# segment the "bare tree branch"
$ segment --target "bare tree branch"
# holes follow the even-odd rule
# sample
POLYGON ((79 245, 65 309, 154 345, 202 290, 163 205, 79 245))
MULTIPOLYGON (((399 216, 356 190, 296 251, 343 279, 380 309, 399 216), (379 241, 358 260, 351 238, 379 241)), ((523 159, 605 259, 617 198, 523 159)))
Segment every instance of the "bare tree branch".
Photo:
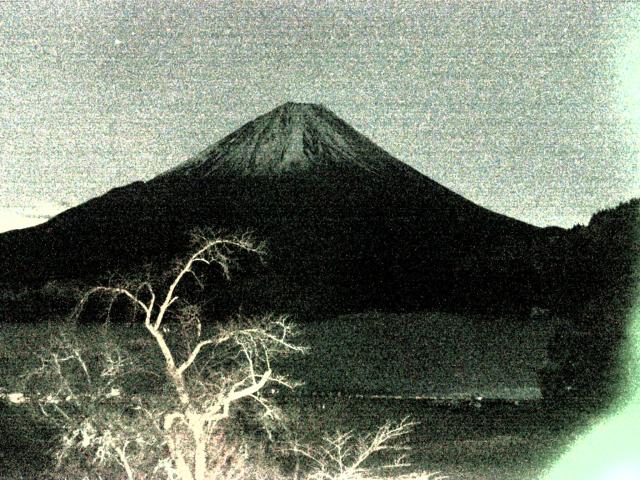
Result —
POLYGON ((203 347, 214 344, 214 340, 205 340, 198 343, 192 351, 188 358, 176 369, 176 374, 181 375, 193 364, 200 352, 203 347))

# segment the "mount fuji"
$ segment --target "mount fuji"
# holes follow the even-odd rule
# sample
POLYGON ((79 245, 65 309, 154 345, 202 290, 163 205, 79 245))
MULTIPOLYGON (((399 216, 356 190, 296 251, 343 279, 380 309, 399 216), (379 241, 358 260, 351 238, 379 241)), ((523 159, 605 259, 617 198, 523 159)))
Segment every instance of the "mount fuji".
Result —
POLYGON ((202 226, 222 232, 250 232, 268 245, 268 265, 245 265, 230 286, 224 286, 228 303, 250 309, 304 312, 350 312, 382 309, 398 311, 437 308, 460 310, 507 310, 530 307, 534 300, 537 284, 530 252, 545 230, 491 211, 469 201, 398 160, 320 104, 286 103, 251 121, 180 165, 146 182, 133 182, 68 210, 41 225, 0 235, 0 284, 38 286, 49 280, 79 279, 93 282, 113 272, 136 272, 144 263, 162 267, 189 248, 189 231, 202 226))

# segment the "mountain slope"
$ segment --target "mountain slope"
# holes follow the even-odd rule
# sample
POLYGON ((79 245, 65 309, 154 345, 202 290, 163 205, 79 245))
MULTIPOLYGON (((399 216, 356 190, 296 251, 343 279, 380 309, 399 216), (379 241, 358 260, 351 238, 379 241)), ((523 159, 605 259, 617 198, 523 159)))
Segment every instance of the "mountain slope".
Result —
POLYGON ((191 159, 161 176, 189 175, 193 177, 251 175, 275 176, 287 173, 323 173, 331 169, 345 169, 382 175, 390 171, 408 171, 409 167, 394 158, 321 105, 293 103, 289 102, 255 119, 191 159))
POLYGON ((325 108, 307 104, 285 104, 247 124, 188 161, 146 183, 138 182, 122 187, 65 212, 45 224, 0 236, 1 283, 34 285, 52 278, 80 278, 92 282, 111 271, 136 271, 141 264, 152 263, 160 267, 188 248, 190 231, 197 227, 211 227, 223 232, 253 231, 255 236, 268 242, 269 262, 266 268, 247 264, 218 302, 245 308, 313 312, 343 312, 379 309, 408 310, 432 307, 454 309, 527 309, 537 288, 529 253, 541 231, 537 228, 481 208, 397 160, 325 108))

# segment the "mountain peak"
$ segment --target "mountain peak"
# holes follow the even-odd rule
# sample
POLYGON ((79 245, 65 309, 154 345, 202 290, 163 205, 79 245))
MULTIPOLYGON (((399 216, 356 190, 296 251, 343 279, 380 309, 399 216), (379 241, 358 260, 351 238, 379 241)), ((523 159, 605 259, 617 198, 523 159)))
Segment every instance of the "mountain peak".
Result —
POLYGON ((272 112, 283 109, 286 110, 302 110, 313 111, 322 110, 322 109, 326 110, 323 104, 319 104, 302 102, 294 102, 290 101, 284 103, 272 110, 272 112))
POLYGON ((207 148, 192 158, 165 173, 161 177, 172 176, 205 177, 212 176, 272 176, 290 173, 311 173, 320 174, 339 169, 380 174, 384 171, 409 168, 369 140, 321 104, 287 102, 249 122, 217 143, 207 148))
POLYGON ((291 116, 300 115, 314 117, 312 116, 336 115, 328 109, 322 104, 288 101, 276 107, 267 113, 258 118, 269 116, 273 117, 278 116, 291 116))

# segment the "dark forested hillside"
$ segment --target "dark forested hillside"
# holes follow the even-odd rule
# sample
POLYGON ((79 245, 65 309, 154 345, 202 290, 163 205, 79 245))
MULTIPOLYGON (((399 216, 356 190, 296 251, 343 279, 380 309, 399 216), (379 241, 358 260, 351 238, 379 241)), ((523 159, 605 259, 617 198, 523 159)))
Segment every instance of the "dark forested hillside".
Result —
POLYGON ((550 347, 551 364, 542 374, 544 387, 548 396, 605 404, 614 397, 624 377, 625 369, 621 361, 620 354, 628 333, 631 307, 638 297, 640 257, 640 199, 633 199, 614 208, 596 213, 587 226, 576 226, 565 234, 554 237, 548 251, 546 267, 546 300, 551 307, 568 319, 563 328, 558 331, 550 347))

